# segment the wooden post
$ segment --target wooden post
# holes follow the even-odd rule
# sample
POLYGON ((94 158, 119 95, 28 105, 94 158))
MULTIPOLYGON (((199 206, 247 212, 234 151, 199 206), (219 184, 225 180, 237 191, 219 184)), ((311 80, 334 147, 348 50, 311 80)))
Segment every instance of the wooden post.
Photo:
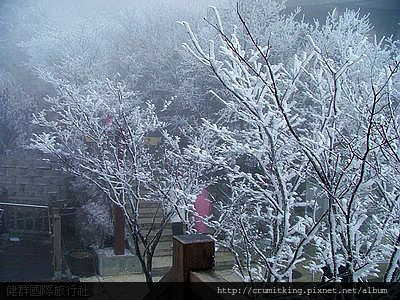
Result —
POLYGON ((117 255, 124 255, 125 251, 125 218, 124 213, 122 208, 115 204, 113 205, 114 217, 114 254, 117 255))
POLYGON ((190 281, 190 275, 192 271, 209 270, 214 267, 215 249, 214 241, 208 236, 204 234, 200 235, 181 235, 173 237, 173 265, 169 272, 158 282, 163 284, 154 287, 143 299, 145 300, 164 299, 167 294, 172 293, 174 296, 167 299, 175 299, 180 300, 189 299, 193 299, 193 294, 189 283, 190 281), (177 282, 186 283, 173 286, 171 291, 171 285, 177 282))
POLYGON ((176 299, 180 300, 189 299, 193 297, 191 289, 188 283, 190 282, 190 271, 207 270, 214 268, 215 247, 214 242, 209 236, 201 234, 203 235, 184 235, 174 236, 173 241, 173 268, 176 275, 176 282, 184 282, 185 284, 178 286, 175 292, 176 299))
MULTIPOLYGON (((125 217, 123 208, 119 206, 114 203, 113 207, 114 219, 114 255, 125 255, 125 217)), ((119 141, 118 154, 118 160, 120 164, 123 164, 124 160, 126 145, 120 142, 119 141)), ((119 196, 120 198, 120 203, 123 203, 123 195, 124 191, 122 190, 119 196)), ((124 134, 122 130, 121 130, 119 138, 123 138, 124 134)))
POLYGON ((215 249, 215 243, 208 235, 182 235, 178 236, 174 236, 173 243, 173 267, 176 274, 176 282, 185 282, 189 281, 189 275, 190 271, 205 270, 211 269, 214 267, 215 249))
POLYGON ((60 209, 57 203, 57 194, 52 191, 49 195, 49 201, 48 205, 49 211, 49 216, 51 227, 51 233, 53 249, 53 261, 54 279, 61 279, 62 275, 62 261, 63 255, 62 257, 61 234, 61 224, 60 209))
POLYGON ((51 209, 52 213, 53 235, 53 256, 54 278, 56 279, 60 279, 62 274, 62 258, 61 237, 61 219, 58 207, 52 207, 51 209))

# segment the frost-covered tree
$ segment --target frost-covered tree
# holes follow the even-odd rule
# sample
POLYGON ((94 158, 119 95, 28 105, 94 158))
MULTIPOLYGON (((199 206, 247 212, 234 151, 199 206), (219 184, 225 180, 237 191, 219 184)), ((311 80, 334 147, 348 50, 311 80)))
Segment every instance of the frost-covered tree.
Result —
POLYGON ((276 51, 274 26, 268 27, 255 35, 238 9, 238 25, 230 35, 225 29, 216 9, 210 24, 218 33, 221 40, 211 41, 207 49, 202 45, 188 24, 183 22, 189 34, 191 45, 184 45, 199 61, 210 68, 232 96, 219 98, 226 107, 228 113, 217 123, 205 122, 205 128, 218 142, 216 147, 193 150, 193 156, 202 163, 220 166, 226 172, 225 199, 215 199, 221 216, 211 224, 236 256, 236 268, 245 280, 291 280, 292 270, 304 259, 313 270, 331 269, 333 280, 346 279, 352 281, 366 280, 378 275, 378 267, 383 265, 387 268, 385 280, 394 280, 393 275, 398 268, 399 204, 398 176, 399 166, 399 93, 399 42, 388 39, 377 41, 368 39, 369 26, 367 18, 348 10, 342 16, 332 13, 322 25, 305 26, 288 17, 281 17, 280 32, 296 32, 295 51, 286 57, 276 51), (244 39, 239 38, 238 28, 242 28, 250 44, 243 45, 244 39), (303 250, 306 244, 314 248, 316 254, 303 250), (306 213, 299 214, 299 206, 305 207, 306 213))
MULTIPOLYGON (((237 270, 244 280, 291 280, 293 271, 298 263, 304 260, 303 250, 321 223, 322 218, 315 220, 308 216, 295 215, 295 211, 306 205, 300 196, 302 176, 307 167, 307 161, 299 146, 291 139, 289 130, 281 118, 278 106, 272 102, 267 89, 257 82, 255 75, 241 66, 240 55, 245 55, 245 50, 241 48, 235 30, 230 41, 224 32, 217 13, 217 28, 221 35, 221 52, 224 57, 218 62, 214 55, 212 45, 207 55, 190 29, 187 25, 194 47, 185 46, 204 63, 209 66, 232 96, 223 98, 215 94, 226 106, 225 114, 217 124, 205 123, 205 130, 217 141, 215 146, 191 152, 197 160, 219 169, 224 175, 224 180, 219 182, 224 188, 225 197, 214 202, 219 212, 218 220, 210 221, 210 225, 215 228, 215 235, 223 239, 222 244, 234 252, 237 270), (221 61, 226 58, 226 65, 221 61), (234 53, 230 47, 239 52, 234 53)), ((290 25, 300 28, 303 24, 297 23, 292 19, 290 25)), ((253 63, 256 63, 256 54, 253 50, 253 63)))
MULTIPOLYGON (((175 212, 185 223, 190 221, 186 208, 201 189, 197 180, 200 170, 177 155, 181 150, 181 141, 162 130, 172 124, 162 122, 157 114, 162 110, 163 116, 180 115, 183 110, 195 106, 189 95, 183 92, 187 86, 178 87, 190 66, 179 63, 182 50, 179 45, 183 32, 176 23, 177 16, 194 16, 201 3, 189 8, 174 1, 166 2, 161 6, 152 2, 140 1, 135 6, 119 3, 116 8, 97 0, 98 5, 95 10, 79 9, 70 4, 62 4, 63 10, 55 9, 51 1, 30 1, 20 14, 30 26, 24 26, 24 34, 18 44, 26 56, 27 64, 41 80, 47 97, 47 106, 41 113, 35 114, 34 124, 41 128, 34 137, 32 147, 57 156, 65 170, 80 177, 104 192, 109 201, 124 209, 134 244, 134 252, 138 255, 148 282, 152 282, 152 257, 164 227, 175 212), (162 200, 160 209, 164 212, 160 228, 143 229, 138 225, 139 203, 149 199, 162 200), (145 136, 157 131, 162 131, 165 143, 156 147, 145 143, 145 136), (168 95, 157 96, 158 90, 168 90, 168 95), (166 103, 179 97, 172 106, 166 103), (74 16, 68 19, 65 15, 74 16)), ((183 122, 186 130, 176 129, 183 137, 190 129, 188 122, 183 122)))
POLYGON ((13 150, 16 148, 25 146, 30 134, 32 127, 30 123, 32 113, 35 109, 38 106, 33 97, 28 95, 24 90, 22 86, 16 83, 11 74, 0 71, 0 156, 5 155, 9 151, 13 150))
MULTIPOLYGON (((313 195, 316 201, 327 204, 328 216, 326 227, 329 238, 327 242, 323 230, 316 240, 319 263, 327 260, 335 280, 339 276, 345 277, 352 281, 366 280, 379 274, 379 266, 389 262, 388 258, 398 251, 399 219, 399 191, 398 187, 399 155, 398 149, 399 141, 399 78, 398 71, 400 60, 399 42, 384 38, 379 41, 366 39, 370 29, 367 18, 352 11, 346 11, 342 16, 332 13, 323 25, 317 24, 308 37, 315 57, 304 71, 304 83, 299 89, 299 95, 311 102, 306 106, 309 114, 306 125, 314 127, 314 130, 307 129, 305 137, 313 139, 304 143, 315 154, 315 162, 320 165, 309 175, 316 188, 313 195), (343 269, 342 274, 338 274, 339 267, 343 269)), ((394 268, 391 261, 387 269, 394 268)), ((393 279, 386 276, 385 280, 393 279)))
POLYGON ((81 7, 77 0, 62 4, 62 10, 47 0, 39 1, 30 1, 17 15, 25 20, 11 32, 19 33, 17 45, 27 57, 27 64, 33 68, 44 68, 63 75, 77 82, 84 82, 88 76, 112 76, 118 72, 129 88, 133 87, 147 99, 152 99, 157 111, 162 110, 162 118, 177 122, 183 118, 193 118, 205 109, 211 109, 206 100, 210 97, 205 86, 211 82, 209 75, 195 70, 193 64, 187 63, 187 54, 180 46, 180 41, 185 37, 176 20, 184 18, 199 26, 202 20, 201 13, 207 4, 202 2, 193 2, 189 7, 185 0, 175 1, 137 1, 133 4, 128 1, 122 1, 112 6, 104 1, 96 0, 88 1, 88 6, 81 7), (91 7, 90 3, 97 5, 91 7))
POLYGON ((181 212, 186 200, 181 194, 187 195, 199 189, 192 186, 196 186, 196 176, 191 177, 190 165, 176 165, 179 161, 172 156, 175 147, 179 147, 178 140, 164 133, 166 142, 158 146, 153 146, 146 143, 146 137, 157 131, 163 130, 164 124, 158 120, 152 104, 143 102, 120 81, 106 79, 90 81, 84 85, 77 85, 44 73, 43 77, 57 89, 56 95, 47 98, 48 107, 34 116, 34 124, 42 128, 42 133, 34 135, 31 147, 56 156, 65 170, 95 186, 105 195, 108 201, 118 207, 122 208, 127 221, 128 233, 133 241, 132 250, 138 257, 148 284, 152 287, 152 264, 154 252, 163 231, 173 215, 181 212), (150 227, 144 227, 139 224, 142 204, 147 201, 160 201, 160 212, 154 218, 150 227), (185 176, 187 178, 184 185, 180 178, 185 176))

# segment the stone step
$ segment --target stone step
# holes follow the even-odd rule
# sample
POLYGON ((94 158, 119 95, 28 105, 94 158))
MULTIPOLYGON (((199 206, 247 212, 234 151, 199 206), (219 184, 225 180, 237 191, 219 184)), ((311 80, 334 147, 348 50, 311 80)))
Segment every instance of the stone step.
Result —
POLYGON ((173 246, 172 245, 172 241, 160 241, 157 246, 155 251, 160 250, 171 250, 173 246))
POLYGON ((215 269, 218 270, 227 269, 231 269, 233 266, 235 261, 233 255, 229 252, 225 250, 219 251, 217 249, 215 256, 215 269))
MULTIPOLYGON (((169 243, 161 242, 163 243, 159 243, 155 250, 154 255, 155 256, 163 256, 172 255, 172 245, 169 244, 169 243)), ((143 251, 144 249, 143 245, 142 247, 141 245, 140 250, 143 251)))
POLYGON ((168 273, 171 267, 169 266, 165 267, 156 267, 154 268, 153 266, 153 271, 152 271, 154 276, 161 277, 162 277, 168 273))
POLYGON ((159 243, 167 243, 171 244, 171 248, 172 246, 172 236, 168 235, 164 236, 162 235, 160 238, 159 243))
POLYGON ((156 216, 154 219, 152 215, 151 217, 139 217, 138 220, 138 224, 146 224, 150 226, 151 224, 155 223, 155 225, 159 225, 162 220, 161 217, 156 216))
POLYGON ((157 276, 162 276, 166 274, 170 269, 172 265, 172 255, 166 255, 164 256, 154 256, 152 265, 153 267, 153 274, 157 276))
MULTIPOLYGON (((156 249, 158 248, 159 249, 163 249, 168 247, 172 249, 172 239, 171 239, 168 237, 161 237, 160 241, 159 241, 157 246, 156 249)), ((140 245, 141 247, 143 246, 141 245, 140 245)))
POLYGON ((155 217, 159 224, 163 216, 162 214, 154 212, 143 213, 139 212, 138 219, 139 220, 147 220, 149 224, 150 223, 152 222, 153 217, 155 217))
MULTIPOLYGON (((156 259, 161 259, 171 257, 172 259, 172 249, 156 249, 153 256, 153 262, 156 259)), ((141 248, 141 253, 143 253, 142 250, 141 248)))
POLYGON ((161 209, 163 208, 163 204, 160 202, 151 202, 143 201, 139 203, 139 209, 143 209, 146 208, 151 209, 155 209, 159 208, 161 209))
MULTIPOLYGON (((153 230, 158 230, 156 229, 160 228, 161 224, 157 223, 154 224, 150 223, 140 223, 139 221, 139 226, 143 231, 144 233, 146 230, 150 230, 150 228, 153 228, 153 230)), ((169 231, 168 230, 172 233, 172 229, 171 224, 166 224, 163 231, 167 231, 162 234, 167 234, 165 233, 169 231)))
POLYGON ((164 251, 164 253, 162 253, 159 255, 154 255, 153 258, 153 267, 159 267, 172 266, 172 251, 169 253, 166 252, 168 251, 164 251))
POLYGON ((160 257, 171 256, 172 258, 172 253, 173 253, 172 249, 156 249, 154 255, 154 257, 160 257))
POLYGON ((143 215, 153 215, 155 214, 160 215, 164 212, 163 211, 162 207, 158 208, 157 207, 139 206, 138 210, 139 216, 140 218, 143 215))
MULTIPOLYGON (((172 242, 172 235, 173 237, 172 230, 172 229, 167 227, 167 228, 164 229, 161 235, 164 236, 170 237, 172 242)), ((154 236, 156 233, 156 231, 152 230, 154 231, 150 232, 149 236, 154 236)))
MULTIPOLYGON (((160 242, 166 242, 171 243, 172 246, 172 241, 173 239, 172 234, 162 234, 160 238, 160 242)), ((150 235, 150 237, 151 237, 155 235, 150 235)))
POLYGON ((156 215, 162 216, 163 214, 163 210, 161 209, 158 210, 156 209, 146 207, 144 208, 139 208, 138 214, 139 212, 139 218, 144 217, 142 216, 147 217, 151 216, 156 215))
MULTIPOLYGON (((171 244, 173 239, 172 234, 172 232, 168 231, 167 232, 163 232, 163 234, 161 236, 160 241, 163 242, 171 242, 171 244)), ((155 235, 155 233, 153 232, 151 232, 148 237, 149 238, 153 238, 155 235)), ((143 231, 143 234, 147 233, 143 231)))
POLYGON ((161 202, 155 201, 140 201, 139 205, 139 209, 144 208, 152 208, 157 209, 158 207, 162 208, 163 206, 161 202))

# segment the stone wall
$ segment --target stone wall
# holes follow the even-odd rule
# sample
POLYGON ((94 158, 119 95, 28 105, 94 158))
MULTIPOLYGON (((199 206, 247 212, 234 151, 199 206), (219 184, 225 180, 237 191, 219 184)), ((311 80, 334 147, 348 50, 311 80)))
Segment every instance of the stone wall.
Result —
POLYGON ((71 197, 70 188, 71 177, 64 173, 58 168, 56 163, 38 151, 19 149, 0 158, 0 197, 9 202, 17 203, 40 204, 47 205, 50 193, 56 193, 57 200, 67 200, 71 197))

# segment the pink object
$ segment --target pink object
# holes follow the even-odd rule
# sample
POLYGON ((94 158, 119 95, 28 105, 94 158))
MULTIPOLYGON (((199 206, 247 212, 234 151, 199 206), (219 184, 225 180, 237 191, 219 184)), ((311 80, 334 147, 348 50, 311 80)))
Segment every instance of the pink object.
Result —
POLYGON ((196 217, 195 215, 195 227, 198 233, 206 233, 208 232, 208 228, 206 224, 201 220, 200 216, 207 217, 211 215, 211 211, 212 207, 211 202, 208 198, 208 193, 205 187, 197 197, 194 206, 199 216, 196 217))

